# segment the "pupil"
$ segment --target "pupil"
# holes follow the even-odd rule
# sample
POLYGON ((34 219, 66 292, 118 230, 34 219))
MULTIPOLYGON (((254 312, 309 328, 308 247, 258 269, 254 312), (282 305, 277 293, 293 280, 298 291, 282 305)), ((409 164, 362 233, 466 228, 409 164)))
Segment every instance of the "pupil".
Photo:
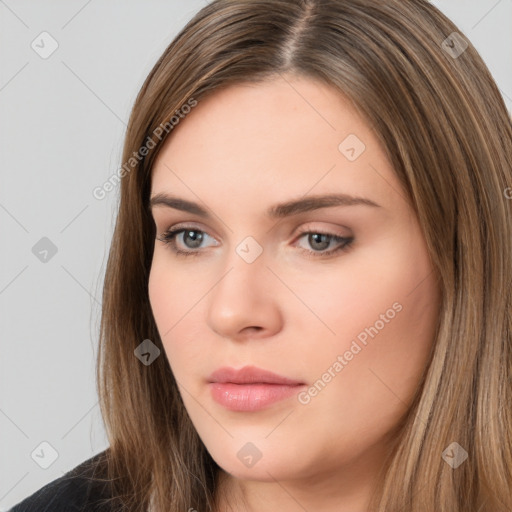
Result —
POLYGON ((313 239, 313 243, 311 243, 311 244, 314 249, 316 243, 320 243, 321 247, 316 247, 319 250, 326 249, 329 245, 329 235, 327 235, 319 233, 315 233, 310 235, 310 243, 313 239), (322 243, 322 237, 324 241, 322 243))
POLYGON ((188 245, 192 247, 192 248, 196 248, 200 246, 202 239, 202 235, 195 231, 187 231, 185 234, 186 237, 190 237, 192 239, 192 243, 191 245, 186 243, 186 245, 188 245))

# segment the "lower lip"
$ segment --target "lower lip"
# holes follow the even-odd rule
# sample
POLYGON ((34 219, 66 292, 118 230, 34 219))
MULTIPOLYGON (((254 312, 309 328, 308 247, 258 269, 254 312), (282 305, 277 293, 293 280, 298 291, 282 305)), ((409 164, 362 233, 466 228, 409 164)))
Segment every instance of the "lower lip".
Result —
POLYGON ((215 383, 209 383, 212 396, 214 400, 228 409, 234 411, 256 411, 264 408, 274 403, 290 397, 297 394, 304 385, 263 384, 265 383, 253 384, 215 383))

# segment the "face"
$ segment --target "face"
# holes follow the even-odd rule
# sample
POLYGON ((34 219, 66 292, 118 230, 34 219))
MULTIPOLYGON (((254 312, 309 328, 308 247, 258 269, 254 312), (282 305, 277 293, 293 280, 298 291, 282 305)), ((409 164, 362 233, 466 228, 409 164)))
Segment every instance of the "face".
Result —
POLYGON ((237 479, 259 481, 312 479, 344 471, 362 475, 376 468, 383 457, 388 435, 406 413, 426 365, 433 341, 440 295, 422 231, 391 166, 371 129, 358 115, 350 101, 334 89, 309 79, 290 76, 263 83, 231 86, 201 101, 175 129, 154 162, 152 181, 153 214, 157 233, 149 282, 149 296, 156 323, 188 414, 210 454, 225 471, 237 479), (210 375, 221 368, 241 369, 249 365, 291 380, 280 384, 257 373, 210 375), (243 376, 254 381, 243 384, 243 376))

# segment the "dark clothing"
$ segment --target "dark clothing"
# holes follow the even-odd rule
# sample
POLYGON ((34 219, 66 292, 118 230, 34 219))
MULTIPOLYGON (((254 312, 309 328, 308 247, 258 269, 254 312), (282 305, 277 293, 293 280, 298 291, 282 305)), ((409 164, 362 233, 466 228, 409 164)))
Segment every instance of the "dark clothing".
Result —
POLYGON ((95 463, 104 456, 105 451, 83 462, 61 477, 49 483, 13 507, 7 512, 108 512, 112 510, 107 501, 110 496, 106 482, 92 479, 93 475, 97 476, 95 469, 95 463))

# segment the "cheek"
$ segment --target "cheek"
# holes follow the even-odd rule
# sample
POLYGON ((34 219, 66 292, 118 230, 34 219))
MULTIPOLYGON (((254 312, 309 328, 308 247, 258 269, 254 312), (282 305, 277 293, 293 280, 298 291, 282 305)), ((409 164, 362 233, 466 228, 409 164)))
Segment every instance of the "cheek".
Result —
POLYGON ((169 286, 169 278, 163 267, 159 262, 155 253, 150 273, 148 283, 148 294, 151 307, 162 341, 165 341, 163 334, 172 326, 169 316, 175 311, 174 305, 173 294, 168 292, 172 289, 169 286))
POLYGON ((354 258, 346 258, 338 271, 332 271, 328 277, 313 281, 304 281, 299 293, 306 297, 309 307, 329 330, 316 321, 308 328, 305 322, 299 331, 310 335, 303 335, 300 350, 307 355, 307 366, 303 367, 311 382, 329 379, 328 370, 341 376, 331 380, 338 382, 327 386, 345 403, 349 403, 353 413, 361 414, 364 409, 373 414, 375 406, 384 407, 391 402, 402 408, 414 394, 426 365, 435 334, 439 301, 439 291, 426 249, 419 238, 401 237, 385 240, 371 252, 360 251, 354 258), (314 329, 323 334, 316 336, 316 343, 310 344, 314 329), (343 356, 343 369, 332 367, 343 356))
MULTIPOLYGON (((293 290, 303 303, 295 301, 293 306, 282 304, 294 322, 305 322, 300 318, 306 316, 310 326, 314 323, 327 340, 336 338, 340 341, 349 340, 375 325, 379 332, 390 331, 389 326, 395 323, 395 329, 410 331, 411 335, 424 330, 431 318, 429 311, 437 305, 438 299, 433 281, 433 274, 426 249, 419 239, 400 235, 383 238, 368 246, 341 257, 338 263, 316 270, 314 278, 304 272, 299 279, 287 278, 293 285, 293 290), (304 303, 319 321, 318 323, 312 315, 298 315, 300 308, 304 312, 304 303)), ((307 324, 303 323, 302 327, 307 329, 307 324)))
POLYGON ((199 279, 195 281, 189 276, 170 265, 167 255, 155 252, 155 254, 148 281, 148 293, 152 311, 161 340, 172 371, 179 382, 187 381, 187 369, 200 368, 204 361, 204 322, 199 321, 197 316, 201 310, 199 302, 208 290, 210 285, 204 280, 199 279))
MULTIPOLYGON (((162 258, 155 252, 148 283, 148 293, 151 307, 159 334, 170 363, 176 361, 175 357, 169 358, 169 347, 172 345, 171 340, 175 337, 177 329, 179 325, 179 318, 178 314, 181 309, 177 293, 176 292, 179 288, 179 283, 175 282, 176 273, 172 273, 166 268, 162 258)), ((182 298, 181 303, 183 302, 183 289, 180 294, 182 298)))
POLYGON ((194 305, 208 289, 208 283, 203 279, 194 279, 194 275, 183 271, 183 269, 174 264, 171 256, 166 253, 166 249, 160 248, 155 250, 148 283, 148 293, 151 306, 162 340, 165 344, 167 336, 171 337, 177 325, 185 320, 194 305))

